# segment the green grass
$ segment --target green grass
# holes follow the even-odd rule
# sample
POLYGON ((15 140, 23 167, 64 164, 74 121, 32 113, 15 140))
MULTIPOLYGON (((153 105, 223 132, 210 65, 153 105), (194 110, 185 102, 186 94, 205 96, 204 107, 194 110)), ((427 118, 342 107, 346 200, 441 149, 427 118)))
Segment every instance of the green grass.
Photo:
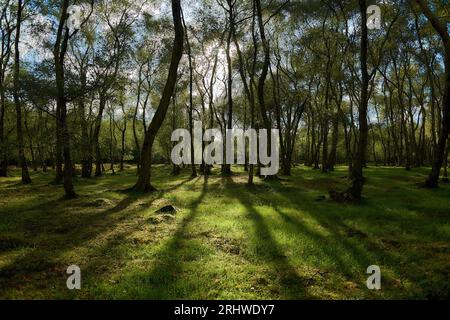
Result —
POLYGON ((80 198, 71 201, 62 200, 62 187, 50 184, 54 173, 33 173, 33 185, 22 186, 18 176, 0 180, 0 298, 20 298, 173 299, 359 299, 450 298, 450 186, 443 186, 437 190, 419 189, 415 184, 423 181, 429 169, 418 169, 408 172, 400 168, 370 168, 364 171, 367 177, 364 201, 358 205, 338 204, 321 198, 330 187, 344 189, 347 183, 345 167, 327 175, 305 168, 294 168, 293 176, 279 181, 265 182, 258 180, 254 188, 247 188, 245 173, 234 167, 236 174, 228 179, 217 175, 189 179, 188 169, 178 177, 170 176, 170 166, 154 168, 154 184, 160 192, 142 195, 122 191, 132 186, 136 179, 133 168, 126 172, 89 180, 77 179, 76 185, 80 198), (366 268, 371 265, 380 265, 382 273, 382 291, 372 291, 366 288, 366 268), (66 287, 66 268, 73 263, 81 267, 82 290, 69 291, 66 287), (152 223, 156 210, 169 203, 180 209, 173 220, 152 223))

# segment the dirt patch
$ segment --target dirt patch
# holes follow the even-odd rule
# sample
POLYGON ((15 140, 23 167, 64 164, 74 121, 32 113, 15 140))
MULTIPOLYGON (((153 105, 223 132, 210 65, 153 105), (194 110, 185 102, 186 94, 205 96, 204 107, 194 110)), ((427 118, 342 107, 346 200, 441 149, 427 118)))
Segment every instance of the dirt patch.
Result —
POLYGON ((240 255, 241 251, 241 249, 236 240, 228 238, 222 237, 214 237, 209 239, 210 241, 214 246, 216 248, 226 253, 228 253, 234 255, 240 255))

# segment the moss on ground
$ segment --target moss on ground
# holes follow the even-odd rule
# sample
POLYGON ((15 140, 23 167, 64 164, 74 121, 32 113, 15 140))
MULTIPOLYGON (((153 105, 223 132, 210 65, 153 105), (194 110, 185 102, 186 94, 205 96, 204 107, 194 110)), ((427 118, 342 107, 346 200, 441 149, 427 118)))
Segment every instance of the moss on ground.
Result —
POLYGON ((346 184, 346 169, 342 167, 327 175, 307 168, 295 168, 292 176, 269 182, 258 180, 253 188, 246 187, 246 174, 236 167, 233 177, 221 177, 217 172, 209 177, 189 178, 189 169, 177 177, 170 176, 170 166, 159 166, 154 169, 154 184, 160 191, 146 195, 123 191, 137 180, 133 168, 118 174, 95 179, 76 179, 76 188, 81 197, 71 201, 62 200, 62 187, 51 184, 53 172, 32 174, 33 185, 21 186, 18 175, 0 180, 0 298, 80 298, 113 299, 126 298, 159 299, 359 299, 450 298, 450 186, 443 185, 439 190, 419 189, 416 184, 423 181, 428 169, 418 169, 408 172, 401 168, 372 167, 366 170, 367 182, 364 201, 359 205, 337 204, 323 197, 330 187, 343 188, 346 184), (369 291, 366 286, 366 268, 371 265, 380 265, 382 272, 382 291, 369 291), (82 290, 71 291, 66 288, 67 267, 73 264, 80 266, 82 274, 82 290), (162 215, 154 212, 170 203, 179 211, 162 215))

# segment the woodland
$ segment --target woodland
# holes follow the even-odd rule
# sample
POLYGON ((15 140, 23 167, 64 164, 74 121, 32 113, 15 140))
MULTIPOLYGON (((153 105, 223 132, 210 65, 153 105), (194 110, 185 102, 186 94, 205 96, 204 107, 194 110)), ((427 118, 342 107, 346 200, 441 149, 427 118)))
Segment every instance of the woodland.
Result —
POLYGON ((450 6, 447 0, 381 1, 357 0, 168 0, 0 0, 0 299, 75 299, 450 299, 450 188, 448 177, 450 142, 450 6), (174 164, 172 133, 179 128, 188 129, 193 143, 195 123, 201 123, 201 133, 216 127, 222 133, 232 129, 278 130, 280 168, 276 175, 263 176, 265 164, 248 162, 255 150, 246 147, 244 165, 195 163, 194 148, 189 156, 191 163, 174 164), (67 266, 79 265, 83 278, 80 291, 66 288, 67 266), (379 265, 382 275, 381 290, 370 290, 366 285, 368 266, 379 265))

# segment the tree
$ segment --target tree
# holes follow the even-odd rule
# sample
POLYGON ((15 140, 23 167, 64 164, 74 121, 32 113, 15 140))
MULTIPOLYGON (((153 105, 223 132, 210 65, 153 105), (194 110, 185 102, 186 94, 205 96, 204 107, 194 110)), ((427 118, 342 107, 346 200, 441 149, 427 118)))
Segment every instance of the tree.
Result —
POLYGON ((446 155, 446 148, 449 132, 450 134, 450 37, 447 26, 446 24, 441 22, 438 17, 434 14, 423 0, 416 0, 416 2, 435 30, 439 35, 442 41, 444 50, 445 80, 444 95, 442 105, 442 120, 440 133, 438 141, 434 151, 433 157, 432 170, 428 178, 425 183, 425 186, 431 188, 436 188, 438 185, 439 177, 443 162, 446 155))
POLYGON ((12 16, 8 13, 10 6, 10 0, 6 0, 0 9, 0 34, 1 40, 0 63, 0 151, 0 177, 6 177, 8 170, 8 148, 5 130, 6 100, 5 94, 6 88, 6 73, 11 54, 12 36, 15 27, 12 23, 12 16))
POLYGON ((185 21, 183 11, 182 14, 182 19, 183 25, 185 32, 186 45, 188 58, 189 70, 189 104, 188 108, 189 126, 190 133, 191 139, 191 153, 190 151, 191 159, 191 177, 195 177, 197 176, 195 160, 194 136, 194 126, 193 113, 194 109, 193 100, 193 82, 194 84, 193 75, 194 70, 193 63, 192 52, 189 37, 188 30, 185 21))
POLYGON ((103 15, 104 22, 108 27, 107 33, 104 36, 105 42, 99 54, 98 60, 99 74, 101 83, 98 88, 99 104, 98 112, 95 121, 92 139, 95 157, 95 176, 98 177, 102 176, 102 157, 99 139, 103 117, 107 102, 111 98, 112 90, 120 84, 119 78, 120 74, 121 64, 128 55, 128 43, 132 37, 132 32, 131 27, 135 22, 141 9, 133 7, 133 2, 125 1, 118 6, 113 3, 111 6, 105 5, 103 9, 103 15), (135 8, 138 13, 133 15, 135 8), (116 23, 114 19, 120 17, 116 23))
MULTIPOLYGON (((79 30, 77 29, 71 32, 67 23, 68 15, 69 0, 63 0, 60 9, 60 17, 53 52, 55 73, 56 89, 56 107, 57 139, 56 158, 61 157, 62 153, 64 163, 63 176, 63 184, 65 192, 65 196, 68 200, 77 196, 74 189, 73 182, 73 167, 70 143, 71 143, 67 118, 67 102, 68 98, 66 93, 65 82, 65 60, 69 41, 79 30)), ((91 2, 91 10, 83 22, 81 23, 80 28, 86 23, 93 11, 93 2, 91 2)), ((58 171, 56 181, 60 179, 58 171)))
POLYGON ((57 94, 56 100, 57 106, 57 143, 58 147, 57 156, 61 156, 60 152, 62 151, 64 164, 63 175, 63 181, 66 199, 74 198, 77 196, 74 190, 72 175, 72 163, 70 145, 70 138, 67 123, 67 110, 65 90, 65 79, 64 62, 67 51, 67 47, 70 35, 70 31, 66 23, 68 14, 67 13, 69 2, 68 0, 63 0, 60 10, 60 17, 56 40, 53 49, 54 58, 57 94))
POLYGON ((134 187, 135 190, 143 192, 148 192, 156 189, 151 184, 151 178, 152 148, 157 134, 165 118, 173 93, 177 79, 178 69, 179 63, 183 54, 184 40, 184 30, 181 17, 181 7, 180 0, 172 0, 172 15, 175 35, 173 45, 170 65, 166 83, 158 106, 145 135, 141 153, 140 165, 141 169, 138 178, 138 180, 134 187))
POLYGON ((13 92, 15 108, 16 108, 17 132, 17 141, 19 156, 19 165, 21 168, 22 176, 21 174, 22 183, 27 184, 31 183, 31 179, 28 170, 27 162, 25 157, 24 150, 24 142, 22 126, 22 107, 19 95, 20 87, 19 75, 20 69, 20 57, 19 46, 21 29, 23 6, 22 0, 18 0, 16 30, 14 48, 14 88, 13 92))

